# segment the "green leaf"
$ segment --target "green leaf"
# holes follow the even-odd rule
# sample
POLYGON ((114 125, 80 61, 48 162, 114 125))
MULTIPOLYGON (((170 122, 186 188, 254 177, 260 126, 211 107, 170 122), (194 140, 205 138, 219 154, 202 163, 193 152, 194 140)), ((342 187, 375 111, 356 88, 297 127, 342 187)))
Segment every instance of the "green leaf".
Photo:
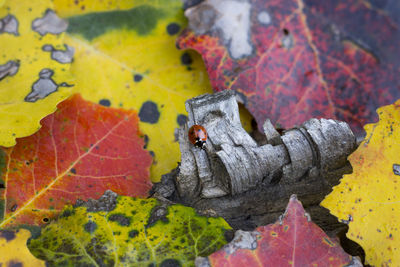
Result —
POLYGON ((41 235, 35 239, 30 240, 29 247, 35 256, 46 261, 51 265, 74 266, 85 266, 89 265, 98 266, 146 266, 172 263, 176 266, 194 266, 194 261, 197 256, 206 256, 220 248, 226 243, 224 233, 231 228, 222 218, 209 218, 197 215, 194 209, 179 205, 166 206, 155 199, 141 199, 119 196, 116 200, 116 207, 108 211, 94 211, 86 207, 66 207, 59 219, 51 223, 43 229, 41 235))

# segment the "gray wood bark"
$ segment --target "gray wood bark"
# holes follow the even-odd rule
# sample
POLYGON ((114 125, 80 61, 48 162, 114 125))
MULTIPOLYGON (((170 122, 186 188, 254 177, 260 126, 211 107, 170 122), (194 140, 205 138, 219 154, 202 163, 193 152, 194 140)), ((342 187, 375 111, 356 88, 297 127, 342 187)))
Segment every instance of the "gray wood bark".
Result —
POLYGON ((320 201, 331 191, 332 186, 337 184, 342 174, 351 172, 351 167, 346 157, 356 149, 356 139, 348 125, 340 121, 325 119, 312 119, 295 128, 284 131, 281 136, 268 119, 263 125, 266 143, 257 143, 242 127, 234 91, 224 91, 213 95, 206 94, 187 101, 188 123, 177 131, 181 153, 181 162, 179 167, 169 174, 164 175, 161 182, 153 188, 155 195, 192 206, 200 213, 211 216, 223 216, 235 229, 250 230, 257 226, 271 223, 284 211, 290 196, 296 193, 317 224, 326 230, 334 230, 341 224, 324 209, 319 206, 320 201), (207 130, 208 138, 204 149, 194 147, 188 140, 188 128, 195 124, 202 125, 207 130))

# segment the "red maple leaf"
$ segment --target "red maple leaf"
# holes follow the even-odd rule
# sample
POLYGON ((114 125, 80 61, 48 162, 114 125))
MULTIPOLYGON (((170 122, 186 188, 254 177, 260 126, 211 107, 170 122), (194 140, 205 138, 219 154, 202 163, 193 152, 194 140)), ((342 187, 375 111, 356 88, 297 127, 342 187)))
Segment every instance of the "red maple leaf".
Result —
POLYGON ((400 97, 399 61, 400 57, 400 20, 396 19, 400 9, 400 4, 385 1, 307 0, 252 0, 239 2, 208 0, 199 5, 186 10, 190 27, 193 31, 185 30, 176 43, 181 48, 191 48, 196 50, 203 56, 213 88, 217 91, 228 89, 236 90, 262 130, 263 123, 268 118, 279 127, 288 128, 298 125, 313 117, 338 119, 348 122, 356 133, 362 133, 364 123, 377 119, 375 112, 377 107, 391 103, 400 97))
POLYGON ((259 227, 253 232, 238 231, 231 243, 209 256, 208 260, 211 266, 239 266, 275 266, 344 266, 348 265, 354 261, 352 257, 345 253, 338 243, 331 239, 315 224, 311 222, 310 218, 294 194, 290 200, 284 215, 274 224, 259 227))
POLYGON ((21 224, 39 225, 57 215, 66 204, 74 204, 77 199, 99 198, 108 189, 122 195, 145 197, 152 184, 149 180, 149 169, 152 159, 148 152, 143 149, 144 142, 140 136, 138 128, 138 118, 136 112, 105 107, 85 101, 78 94, 58 105, 58 110, 41 121, 42 127, 37 133, 31 136, 19 139, 15 147, 0 150, 0 155, 5 163, 3 169, 0 173, 0 179, 3 185, 0 189, 0 213, 0 228, 12 225, 21 224))

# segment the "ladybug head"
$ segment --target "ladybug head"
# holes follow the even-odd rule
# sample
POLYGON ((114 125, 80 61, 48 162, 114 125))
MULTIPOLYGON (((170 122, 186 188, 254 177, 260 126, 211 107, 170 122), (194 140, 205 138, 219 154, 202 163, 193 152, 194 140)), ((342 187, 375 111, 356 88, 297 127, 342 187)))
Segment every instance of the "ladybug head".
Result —
POLYGON ((194 146, 198 147, 199 148, 204 149, 205 147, 205 143, 207 142, 200 139, 201 138, 196 138, 196 143, 195 141, 194 146))

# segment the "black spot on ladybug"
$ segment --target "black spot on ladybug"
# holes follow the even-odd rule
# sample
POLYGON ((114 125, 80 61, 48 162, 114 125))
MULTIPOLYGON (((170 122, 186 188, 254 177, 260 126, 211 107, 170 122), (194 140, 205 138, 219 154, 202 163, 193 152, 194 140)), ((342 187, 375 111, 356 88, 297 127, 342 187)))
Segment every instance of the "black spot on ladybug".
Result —
POLYGON ((71 171, 71 173, 76 174, 76 170, 77 169, 73 168, 69 171, 71 171))
POLYGON ((101 99, 99 102, 99 104, 107 107, 111 106, 111 104, 110 100, 106 99, 101 99))
POLYGON ((179 126, 183 126, 188 120, 188 117, 187 116, 183 114, 179 114, 177 117, 177 122, 179 126))
POLYGON ((158 110, 157 104, 151 101, 144 102, 140 109, 139 113, 139 117, 142 122, 144 122, 154 124, 158 122, 160 116, 160 112, 158 110))
POLYGON ((3 238, 7 240, 5 241, 10 241, 14 239, 16 236, 14 231, 6 230, 4 230, 0 232, 0 238, 3 238))
POLYGON ((193 61, 189 53, 186 52, 182 54, 181 58, 181 62, 182 64, 187 66, 192 64, 193 62, 193 61))
POLYGON ((149 141, 149 137, 146 135, 144 135, 144 144, 143 148, 146 149, 148 145, 149 141))
POLYGON ((284 35, 289 35, 289 30, 285 28, 283 30, 284 35))
POLYGON ((400 165, 398 164, 393 164, 393 172, 395 175, 399 175, 400 177, 400 165))
POLYGON ((162 263, 161 261, 160 267, 178 267, 182 266, 180 262, 178 260, 174 259, 165 259, 162 263))
POLYGON ((119 225, 124 226, 129 226, 131 222, 131 218, 128 217, 122 214, 113 214, 108 217, 109 222, 110 221, 114 221, 118 223, 119 225))
POLYGON ((84 230, 89 233, 93 233, 97 228, 98 227, 96 223, 92 221, 90 221, 84 225, 84 230))
POLYGON ((136 237, 139 233, 138 231, 134 229, 135 230, 131 230, 128 234, 130 238, 132 238, 136 237))
POLYGON ((169 35, 174 35, 178 33, 180 29, 180 26, 176 23, 171 23, 167 25, 167 28, 166 28, 169 35))
POLYGON ((143 76, 139 74, 135 74, 134 77, 134 81, 136 82, 140 82, 143 78, 143 76))

